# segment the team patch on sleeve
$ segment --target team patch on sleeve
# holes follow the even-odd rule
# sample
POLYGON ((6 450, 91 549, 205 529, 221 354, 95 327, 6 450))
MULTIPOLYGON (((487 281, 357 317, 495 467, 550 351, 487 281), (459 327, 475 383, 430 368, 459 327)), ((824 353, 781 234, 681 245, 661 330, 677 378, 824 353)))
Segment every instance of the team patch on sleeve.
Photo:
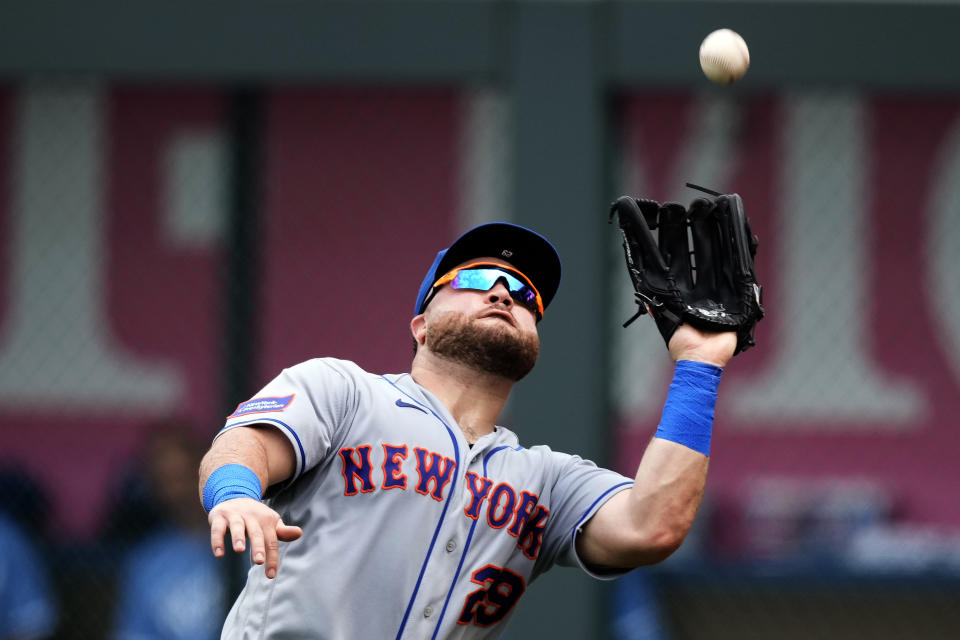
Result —
POLYGON ((236 410, 227 419, 252 414, 276 412, 284 411, 288 405, 292 402, 295 394, 282 397, 258 397, 239 404, 236 410))

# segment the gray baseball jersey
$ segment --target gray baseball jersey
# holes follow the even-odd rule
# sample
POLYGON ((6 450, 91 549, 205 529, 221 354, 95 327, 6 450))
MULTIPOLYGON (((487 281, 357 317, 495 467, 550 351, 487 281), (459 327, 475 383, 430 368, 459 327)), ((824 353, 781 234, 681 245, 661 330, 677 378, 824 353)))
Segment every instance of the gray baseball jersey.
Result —
POLYGON ((301 540, 281 544, 278 577, 267 580, 262 566, 251 565, 246 586, 227 617, 223 639, 492 638, 500 635, 519 598, 534 579, 555 564, 580 566, 598 578, 578 558, 573 543, 577 531, 610 496, 632 485, 633 480, 576 457, 542 447, 522 448, 515 434, 502 426, 470 446, 443 404, 408 375, 374 375, 347 361, 326 358, 311 360, 287 369, 227 419, 225 429, 252 424, 273 425, 290 440, 297 459, 294 479, 267 492, 267 501, 287 522, 304 528, 301 540))

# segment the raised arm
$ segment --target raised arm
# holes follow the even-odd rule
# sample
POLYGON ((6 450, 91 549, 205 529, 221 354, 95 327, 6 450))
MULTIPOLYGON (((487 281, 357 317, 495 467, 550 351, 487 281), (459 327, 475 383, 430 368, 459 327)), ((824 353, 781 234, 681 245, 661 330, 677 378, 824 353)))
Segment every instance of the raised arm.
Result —
MULTIPOLYGON (((633 487, 614 496, 600 508, 577 538, 577 550, 583 560, 596 567, 630 568, 662 561, 678 548, 689 531, 702 498, 708 469, 709 429, 704 443, 701 419, 708 414, 712 422, 715 397, 711 400, 709 391, 701 390, 697 397, 687 396, 684 409, 700 412, 700 425, 680 435, 665 432, 663 424, 679 419, 682 423, 686 417, 676 414, 675 391, 672 387, 660 430, 647 447, 639 465, 633 487)), ((674 361, 690 361, 723 368, 733 355, 737 340, 735 333, 703 333, 687 325, 681 325, 668 343, 674 361)), ((694 365, 692 374, 719 377, 718 371, 707 366, 694 365)))
POLYGON ((275 577, 278 567, 278 541, 294 541, 303 534, 299 527, 284 524, 278 513, 260 501, 265 488, 290 478, 295 471, 296 462, 291 444, 280 432, 269 426, 257 427, 237 427, 227 431, 218 437, 201 462, 199 474, 199 489, 201 502, 208 511, 208 520, 211 530, 211 548, 217 558, 225 555, 224 543, 226 530, 230 530, 234 552, 245 551, 245 538, 249 538, 252 559, 255 564, 264 564, 267 578, 275 577))

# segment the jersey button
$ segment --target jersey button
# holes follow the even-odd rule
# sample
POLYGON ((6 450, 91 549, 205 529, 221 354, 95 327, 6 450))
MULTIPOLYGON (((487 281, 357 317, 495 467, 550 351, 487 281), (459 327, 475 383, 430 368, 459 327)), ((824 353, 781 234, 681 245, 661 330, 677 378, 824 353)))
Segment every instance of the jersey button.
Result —
POLYGON ((423 612, 424 617, 427 618, 431 616, 433 611, 432 607, 430 606, 426 606, 423 612))
POLYGON ((456 548, 456 542, 452 539, 446 543, 446 547, 445 547, 447 552, 453 552, 456 548))

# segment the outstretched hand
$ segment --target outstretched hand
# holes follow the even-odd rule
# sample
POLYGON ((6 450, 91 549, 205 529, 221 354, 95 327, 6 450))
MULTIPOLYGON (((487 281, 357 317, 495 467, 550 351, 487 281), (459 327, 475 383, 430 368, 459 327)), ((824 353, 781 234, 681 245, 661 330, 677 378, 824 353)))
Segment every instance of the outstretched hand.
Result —
POLYGON ((669 342, 668 346, 670 354, 674 361, 689 360, 708 363, 723 368, 733 356, 737 345, 737 334, 733 332, 726 332, 714 333, 701 331, 688 324, 681 324, 676 330, 669 342))
POLYGON ((221 503, 212 509, 208 516, 211 533, 211 546, 214 556, 219 558, 225 555, 225 531, 229 529, 234 551, 241 554, 246 548, 245 538, 249 538, 252 561, 256 564, 265 564, 265 573, 267 578, 275 578, 278 569, 279 559, 279 541, 288 542, 299 539, 302 535, 302 528, 284 524, 279 514, 268 506, 251 498, 236 498, 221 503))

